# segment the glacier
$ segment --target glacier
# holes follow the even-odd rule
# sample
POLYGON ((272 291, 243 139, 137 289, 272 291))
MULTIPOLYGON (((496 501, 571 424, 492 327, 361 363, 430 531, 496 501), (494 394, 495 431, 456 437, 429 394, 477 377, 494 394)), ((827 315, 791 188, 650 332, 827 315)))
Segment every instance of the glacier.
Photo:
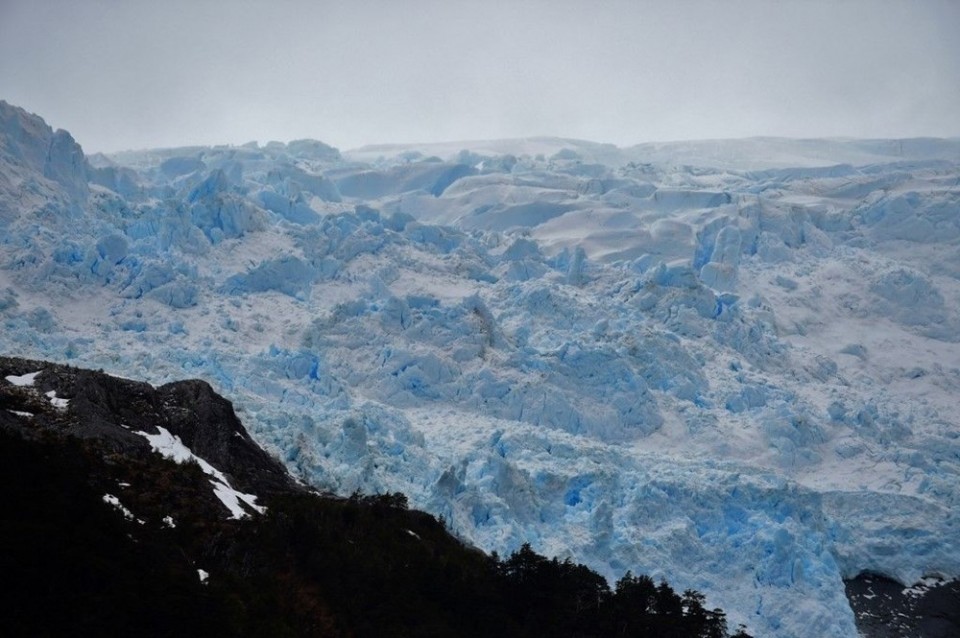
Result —
POLYGON ((0 345, 7 354, 62 361, 159 383, 200 376, 233 401, 248 430, 303 480, 334 493, 403 491, 413 505, 438 515, 465 541, 505 555, 527 542, 540 553, 581 561, 613 580, 630 570, 701 591, 757 636, 839 637, 857 635, 842 579, 873 571, 909 585, 925 577, 960 577, 960 421, 955 404, 960 378, 960 140, 741 140, 616 146, 556 138, 370 147, 343 152, 313 140, 86 155, 70 134, 0 100, 0 345))

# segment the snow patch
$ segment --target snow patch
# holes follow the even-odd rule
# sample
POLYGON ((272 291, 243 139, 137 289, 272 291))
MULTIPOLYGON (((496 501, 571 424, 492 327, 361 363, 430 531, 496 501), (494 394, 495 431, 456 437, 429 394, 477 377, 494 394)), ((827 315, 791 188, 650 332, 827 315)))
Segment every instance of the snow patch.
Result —
POLYGON ((152 435, 145 432, 136 432, 148 440, 153 450, 166 458, 178 463, 183 463, 191 461, 196 462, 204 472, 214 478, 210 482, 213 487, 214 494, 230 512, 233 519, 242 519, 250 514, 240 503, 259 513, 265 513, 266 508, 256 503, 256 496, 239 492, 230 486, 229 481, 223 473, 215 468, 205 460, 195 454, 182 442, 180 438, 162 427, 157 426, 158 433, 152 435))
POLYGON ((951 581, 942 579, 937 577, 932 577, 928 576, 923 578, 912 586, 903 589, 902 591, 903 595, 911 597, 918 597, 925 594, 932 589, 948 584, 951 581))
POLYGON ((112 506, 123 514, 124 518, 131 521, 135 521, 141 525, 146 524, 142 519, 136 518, 132 512, 122 504, 116 496, 110 494, 106 494, 102 496, 102 501, 112 506))
POLYGON ((33 387, 36 377, 43 371, 38 371, 36 372, 29 373, 22 375, 9 375, 4 378, 14 386, 23 387, 33 387))
POLYGON ((55 390, 52 390, 45 393, 45 395, 49 400, 52 405, 57 409, 62 410, 67 410, 69 403, 69 399, 59 398, 55 390))

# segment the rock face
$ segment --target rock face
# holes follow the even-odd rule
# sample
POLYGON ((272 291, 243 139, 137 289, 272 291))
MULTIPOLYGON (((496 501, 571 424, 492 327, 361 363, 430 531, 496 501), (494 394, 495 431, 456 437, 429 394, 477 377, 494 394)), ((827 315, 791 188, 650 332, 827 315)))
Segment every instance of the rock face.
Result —
POLYGON ((269 455, 252 440, 238 419, 230 402, 215 393, 206 382, 198 380, 181 381, 155 388, 145 383, 109 376, 103 373, 43 362, 0 356, 0 384, 0 427, 38 437, 46 433, 58 433, 81 439, 93 440, 117 453, 138 458, 149 456, 154 450, 145 435, 158 435, 162 429, 179 438, 185 447, 223 473, 240 491, 267 494, 299 489, 280 462, 269 455), (9 382, 9 378, 17 379, 20 384, 9 382))
POLYGON ((943 581, 939 579, 927 579, 912 587, 906 588, 897 582, 875 574, 862 574, 855 579, 849 580, 845 584, 857 621, 858 630, 863 638, 950 638, 960 635, 960 581, 943 581))

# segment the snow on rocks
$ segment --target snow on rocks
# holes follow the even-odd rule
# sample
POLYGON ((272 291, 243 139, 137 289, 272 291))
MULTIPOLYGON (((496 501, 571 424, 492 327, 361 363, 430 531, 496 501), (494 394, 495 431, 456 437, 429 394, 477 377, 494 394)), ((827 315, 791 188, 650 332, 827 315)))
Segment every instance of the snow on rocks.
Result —
POLYGON ((143 520, 135 517, 133 513, 121 503, 119 499, 115 496, 110 494, 105 494, 102 498, 103 502, 110 505, 119 511, 124 517, 126 519, 130 521, 135 521, 141 525, 146 524, 143 520))
POLYGON ((69 399, 58 397, 55 390, 52 390, 45 393, 45 395, 48 399, 53 407, 59 410, 66 410, 69 405, 69 399))
MULTIPOLYGON (((37 377, 43 372, 39 371, 20 375, 7 375, 4 379, 16 387, 33 388, 37 377)), ((55 390, 51 390, 44 393, 44 395, 49 401, 53 407, 59 410, 66 410, 69 405, 69 399, 58 397, 55 390)), ((28 417, 33 416, 31 412, 10 410, 9 411, 19 416, 28 417)))
POLYGON ((200 457, 195 455, 189 448, 184 445, 178 436, 174 435, 164 428, 157 426, 158 434, 149 434, 145 432, 136 432, 149 441, 154 451, 177 463, 196 462, 206 474, 212 476, 214 480, 210 481, 215 495, 231 513, 231 518, 240 519, 249 516, 249 512, 244 506, 258 513, 264 513, 266 508, 256 503, 256 496, 239 492, 231 487, 225 475, 200 457))
POLYGON ((23 387, 33 387, 36 377, 43 371, 36 371, 38 372, 29 373, 22 375, 9 375, 4 378, 14 386, 23 387))

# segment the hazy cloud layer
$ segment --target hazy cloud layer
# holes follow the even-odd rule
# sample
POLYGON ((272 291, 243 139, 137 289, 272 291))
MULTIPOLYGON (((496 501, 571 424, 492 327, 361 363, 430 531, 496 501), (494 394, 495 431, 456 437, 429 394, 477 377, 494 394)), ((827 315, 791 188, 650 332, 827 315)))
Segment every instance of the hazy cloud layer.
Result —
POLYGON ((316 137, 345 149, 367 143, 558 135, 629 144, 643 141, 760 135, 888 137, 892 136, 960 136, 960 3, 952 0, 903 1, 855 0, 621 2, 285 1, 266 2, 54 0, 0 0, 0 98, 41 114, 52 126, 70 129, 88 151, 188 144, 316 137))

